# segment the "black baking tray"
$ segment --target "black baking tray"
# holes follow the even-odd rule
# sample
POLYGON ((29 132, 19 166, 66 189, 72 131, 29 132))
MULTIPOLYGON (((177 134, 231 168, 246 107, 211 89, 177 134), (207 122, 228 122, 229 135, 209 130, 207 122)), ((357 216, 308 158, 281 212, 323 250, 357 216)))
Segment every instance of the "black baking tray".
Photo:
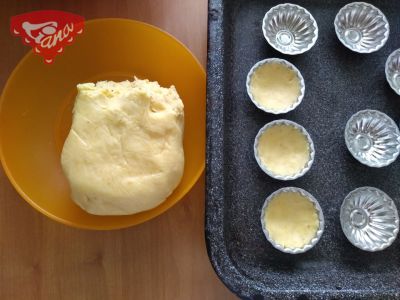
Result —
POLYGON ((362 298, 387 299, 400 299, 400 239, 396 240, 392 246, 382 252, 370 253, 359 250, 349 243, 342 232, 339 220, 340 206, 345 196, 352 190, 361 186, 374 186, 386 192, 400 209, 400 160, 387 167, 376 169, 367 167, 357 162, 347 151, 343 135, 345 124, 352 114, 363 109, 377 109, 389 115, 398 123, 400 116, 400 97, 391 90, 385 79, 384 67, 386 59, 391 52, 400 47, 400 1, 370 1, 381 9, 390 22, 390 35, 387 44, 377 52, 370 54, 357 54, 344 47, 336 37, 333 24, 336 12, 349 1, 323 1, 315 0, 293 1, 309 10, 317 21, 319 28, 319 37, 314 47, 306 53, 295 56, 282 55, 267 44, 262 34, 261 23, 265 12, 273 6, 283 2, 269 0, 209 0, 207 120, 206 222, 205 226, 206 240, 209 257, 216 272, 229 289, 243 299, 358 299, 362 298), (297 255, 284 254, 273 248, 263 236, 260 221, 260 211, 265 198, 274 191, 285 186, 303 187, 318 199, 325 216, 325 231, 319 243, 309 252, 297 255), (304 177, 288 182, 278 181, 270 178, 259 168, 253 156, 253 142, 258 130, 266 123, 279 118, 286 118, 302 124, 312 136, 316 149, 315 161, 311 169, 304 177), (246 94, 245 81, 248 71, 257 61, 269 57, 284 58, 296 65, 304 77, 306 87, 304 101, 294 111, 280 116, 274 116, 257 109, 246 94))

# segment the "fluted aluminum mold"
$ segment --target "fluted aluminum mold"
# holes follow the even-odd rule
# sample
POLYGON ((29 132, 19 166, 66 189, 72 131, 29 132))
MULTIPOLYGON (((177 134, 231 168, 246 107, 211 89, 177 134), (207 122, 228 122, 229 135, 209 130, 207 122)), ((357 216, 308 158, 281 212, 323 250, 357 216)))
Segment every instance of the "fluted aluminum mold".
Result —
POLYGON ((387 59, 385 66, 385 70, 386 78, 391 88, 399 95, 400 95, 400 49, 398 49, 391 53, 387 59))
POLYGON ((379 9, 372 5, 364 2, 354 2, 346 5, 339 10, 334 21, 334 25, 337 36, 343 45, 355 52, 362 53, 370 53, 379 50, 386 42, 389 36, 389 24, 387 19, 383 13, 379 9))
POLYGON ((262 30, 265 38, 270 45, 281 53, 292 55, 304 53, 313 47, 318 37, 318 27, 316 21, 308 10, 298 5, 287 3, 272 7, 264 16, 262 24, 262 30))
POLYGON ((268 123, 261 128, 255 138, 254 147, 254 152, 255 158, 258 164, 263 171, 268 175, 273 178, 280 180, 293 180, 302 176, 307 173, 310 169, 314 161, 315 154, 315 150, 313 142, 309 134, 304 127, 290 120, 280 119, 281 120, 276 120, 268 123), (271 172, 262 162, 260 156, 259 158, 258 149, 259 139, 266 130, 274 126, 278 126, 279 125, 292 126, 305 136, 307 139, 309 147, 309 159, 307 163, 301 171, 295 174, 288 176, 284 176, 271 172))
POLYGON ((347 122, 345 130, 345 140, 347 147, 352 155, 360 162, 371 167, 384 167, 395 161, 399 154, 400 150, 400 133, 398 127, 392 119, 384 113, 374 110, 362 110, 353 115, 347 122))
POLYGON ((382 250, 390 246, 396 238, 399 230, 399 219, 397 209, 392 199, 385 192, 373 187, 360 187, 349 193, 344 200, 341 207, 340 217, 342 229, 348 240, 355 246, 363 250, 372 252, 382 250))
POLYGON ((321 208, 317 200, 308 192, 300 188, 294 187, 286 187, 278 190, 271 194, 265 201, 262 207, 261 214, 261 221, 262 229, 267 240, 277 249, 283 252, 291 254, 296 254, 303 253, 309 250, 315 246, 318 242, 323 234, 324 228, 324 216, 321 208), (287 192, 293 192, 298 193, 307 198, 311 202, 312 202, 317 212, 319 221, 319 226, 314 237, 309 243, 300 248, 288 248, 281 245, 275 242, 270 236, 265 223, 264 220, 265 213, 269 203, 276 195, 287 192))
POLYGON ((302 75, 298 69, 291 63, 283 59, 277 58, 269 58, 260 61, 255 64, 250 70, 247 76, 246 81, 246 85, 247 93, 251 100, 254 104, 258 108, 268 113, 277 114, 281 114, 286 113, 295 109, 302 101, 304 97, 305 91, 305 84, 304 79, 302 75), (256 101, 251 92, 250 87, 250 80, 257 68, 265 64, 273 64, 276 63, 283 65, 291 70, 295 72, 299 80, 300 88, 300 94, 296 100, 291 106, 279 111, 271 110, 262 106, 256 101))

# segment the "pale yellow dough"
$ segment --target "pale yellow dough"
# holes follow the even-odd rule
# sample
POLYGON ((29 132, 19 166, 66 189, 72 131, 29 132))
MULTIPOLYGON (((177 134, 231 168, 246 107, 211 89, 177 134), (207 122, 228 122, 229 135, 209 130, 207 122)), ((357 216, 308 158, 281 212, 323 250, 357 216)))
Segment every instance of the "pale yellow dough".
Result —
POLYGON ((319 222, 317 212, 312 202, 298 192, 284 192, 277 195, 271 200, 266 209, 264 216, 264 222, 271 239, 277 243, 287 248, 301 248, 310 242, 316 235, 319 226, 319 222))
POLYGON ((61 158, 63 170, 70 184, 72 199, 87 212, 98 215, 127 215, 151 209, 163 202, 172 192, 181 180, 184 166, 183 136, 184 120, 183 104, 174 87, 163 88, 156 82, 136 79, 132 82, 127 81, 121 82, 103 81, 96 84, 92 83, 78 84, 78 94, 74 106, 72 127, 63 147, 61 158))
POLYGON ((260 66, 255 70, 250 80, 250 91, 255 101, 261 106, 271 111, 278 112, 286 109, 292 106, 300 95, 300 82, 296 72, 284 65, 277 63, 268 63, 260 66))
POLYGON ((258 145, 257 147, 258 155, 263 165, 271 172, 277 175, 285 176, 289 176, 297 174, 305 167, 309 160, 310 156, 309 144, 307 138, 300 130, 288 125, 277 125, 269 128, 263 133, 259 139, 258 145))

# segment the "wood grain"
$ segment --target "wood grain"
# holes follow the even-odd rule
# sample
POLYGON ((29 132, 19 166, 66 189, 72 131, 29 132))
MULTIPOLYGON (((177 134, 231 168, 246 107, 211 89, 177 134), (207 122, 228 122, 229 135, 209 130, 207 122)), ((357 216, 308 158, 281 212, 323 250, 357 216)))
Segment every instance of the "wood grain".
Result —
MULTIPOLYGON (((73 229, 50 220, 38 213, 19 197, 0 169, 0 299, 136 299, 231 299, 235 298, 221 283, 213 271, 207 256, 204 239, 204 175, 185 199, 160 217, 139 226, 122 230, 105 232, 97 232, 73 229)), ((207 0, 104 1, 12 1, 0 0, 0 88, 2 88, 12 70, 28 49, 9 34, 9 18, 14 15, 40 9, 58 9, 72 12, 82 15, 87 19, 102 17, 120 17, 137 19, 156 25, 170 32, 188 46, 205 66, 206 61, 207 36, 207 0)))

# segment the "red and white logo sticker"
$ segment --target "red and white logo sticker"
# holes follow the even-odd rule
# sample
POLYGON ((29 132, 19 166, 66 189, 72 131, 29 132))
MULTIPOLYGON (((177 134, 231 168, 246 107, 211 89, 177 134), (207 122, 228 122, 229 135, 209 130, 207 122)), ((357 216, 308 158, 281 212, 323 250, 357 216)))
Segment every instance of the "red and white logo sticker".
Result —
POLYGON ((42 10, 23 14, 12 17, 10 28, 12 34, 16 36, 20 36, 24 44, 32 47, 34 52, 35 53, 43 57, 45 63, 50 64, 54 62, 55 57, 63 52, 65 46, 70 45, 75 40, 76 36, 83 33, 84 27, 84 18, 78 15, 66 12, 53 10, 42 10))

